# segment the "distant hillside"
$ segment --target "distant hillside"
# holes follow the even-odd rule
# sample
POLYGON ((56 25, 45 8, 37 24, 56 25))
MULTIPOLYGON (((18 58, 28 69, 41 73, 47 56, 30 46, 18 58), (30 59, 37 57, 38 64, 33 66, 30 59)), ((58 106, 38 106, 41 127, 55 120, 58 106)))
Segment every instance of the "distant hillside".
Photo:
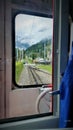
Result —
POLYGON ((22 47, 25 51, 29 46, 29 44, 27 43, 22 43, 18 41, 17 43, 16 41, 16 48, 18 48, 22 49, 22 47))
POLYGON ((46 39, 39 42, 40 43, 35 44, 30 47, 26 49, 25 53, 28 57, 32 57, 34 59, 38 57, 39 57, 43 58, 44 56, 44 52, 46 57, 48 51, 51 51, 51 39, 47 40, 46 39))

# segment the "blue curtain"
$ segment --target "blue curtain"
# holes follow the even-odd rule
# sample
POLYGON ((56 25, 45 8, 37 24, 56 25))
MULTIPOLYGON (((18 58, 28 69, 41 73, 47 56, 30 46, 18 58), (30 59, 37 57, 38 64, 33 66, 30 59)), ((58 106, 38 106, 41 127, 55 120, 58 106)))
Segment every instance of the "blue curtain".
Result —
POLYGON ((70 58, 68 62, 68 64, 64 74, 63 78, 61 82, 60 89, 60 119, 59 126, 60 128, 73 127, 73 43, 72 45, 72 50, 70 58))

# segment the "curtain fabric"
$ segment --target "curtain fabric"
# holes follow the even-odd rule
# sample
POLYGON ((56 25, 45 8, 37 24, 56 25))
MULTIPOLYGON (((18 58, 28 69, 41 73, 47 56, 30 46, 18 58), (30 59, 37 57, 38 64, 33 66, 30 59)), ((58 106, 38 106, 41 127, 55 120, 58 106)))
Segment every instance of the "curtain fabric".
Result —
POLYGON ((72 46, 72 50, 70 58, 68 62, 68 64, 63 77, 61 82, 60 89, 60 119, 59 126, 60 128, 73 127, 73 43, 72 46))

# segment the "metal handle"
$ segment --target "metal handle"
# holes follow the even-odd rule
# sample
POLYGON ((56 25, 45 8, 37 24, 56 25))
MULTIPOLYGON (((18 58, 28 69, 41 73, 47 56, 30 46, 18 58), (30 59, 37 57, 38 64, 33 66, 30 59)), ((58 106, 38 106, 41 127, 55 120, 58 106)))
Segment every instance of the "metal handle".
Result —
POLYGON ((49 93, 53 95, 57 95, 60 94, 60 90, 56 90, 54 91, 49 91, 49 93))
POLYGON ((46 91, 50 92, 48 93, 52 95, 56 95, 60 94, 60 90, 58 90, 50 91, 53 89, 47 85, 41 85, 43 86, 39 89, 46 92, 46 91))

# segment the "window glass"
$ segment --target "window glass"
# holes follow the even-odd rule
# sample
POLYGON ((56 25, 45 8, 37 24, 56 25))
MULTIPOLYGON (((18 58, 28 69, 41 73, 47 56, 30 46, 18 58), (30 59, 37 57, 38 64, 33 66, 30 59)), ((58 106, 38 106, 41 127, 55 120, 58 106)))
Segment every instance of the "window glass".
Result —
POLYGON ((38 16, 23 14, 18 14, 15 19, 15 80, 17 85, 22 86, 29 86, 33 85, 36 86, 44 84, 52 84, 52 49, 53 51, 52 47, 53 29, 53 19, 51 18, 42 17, 38 16))

